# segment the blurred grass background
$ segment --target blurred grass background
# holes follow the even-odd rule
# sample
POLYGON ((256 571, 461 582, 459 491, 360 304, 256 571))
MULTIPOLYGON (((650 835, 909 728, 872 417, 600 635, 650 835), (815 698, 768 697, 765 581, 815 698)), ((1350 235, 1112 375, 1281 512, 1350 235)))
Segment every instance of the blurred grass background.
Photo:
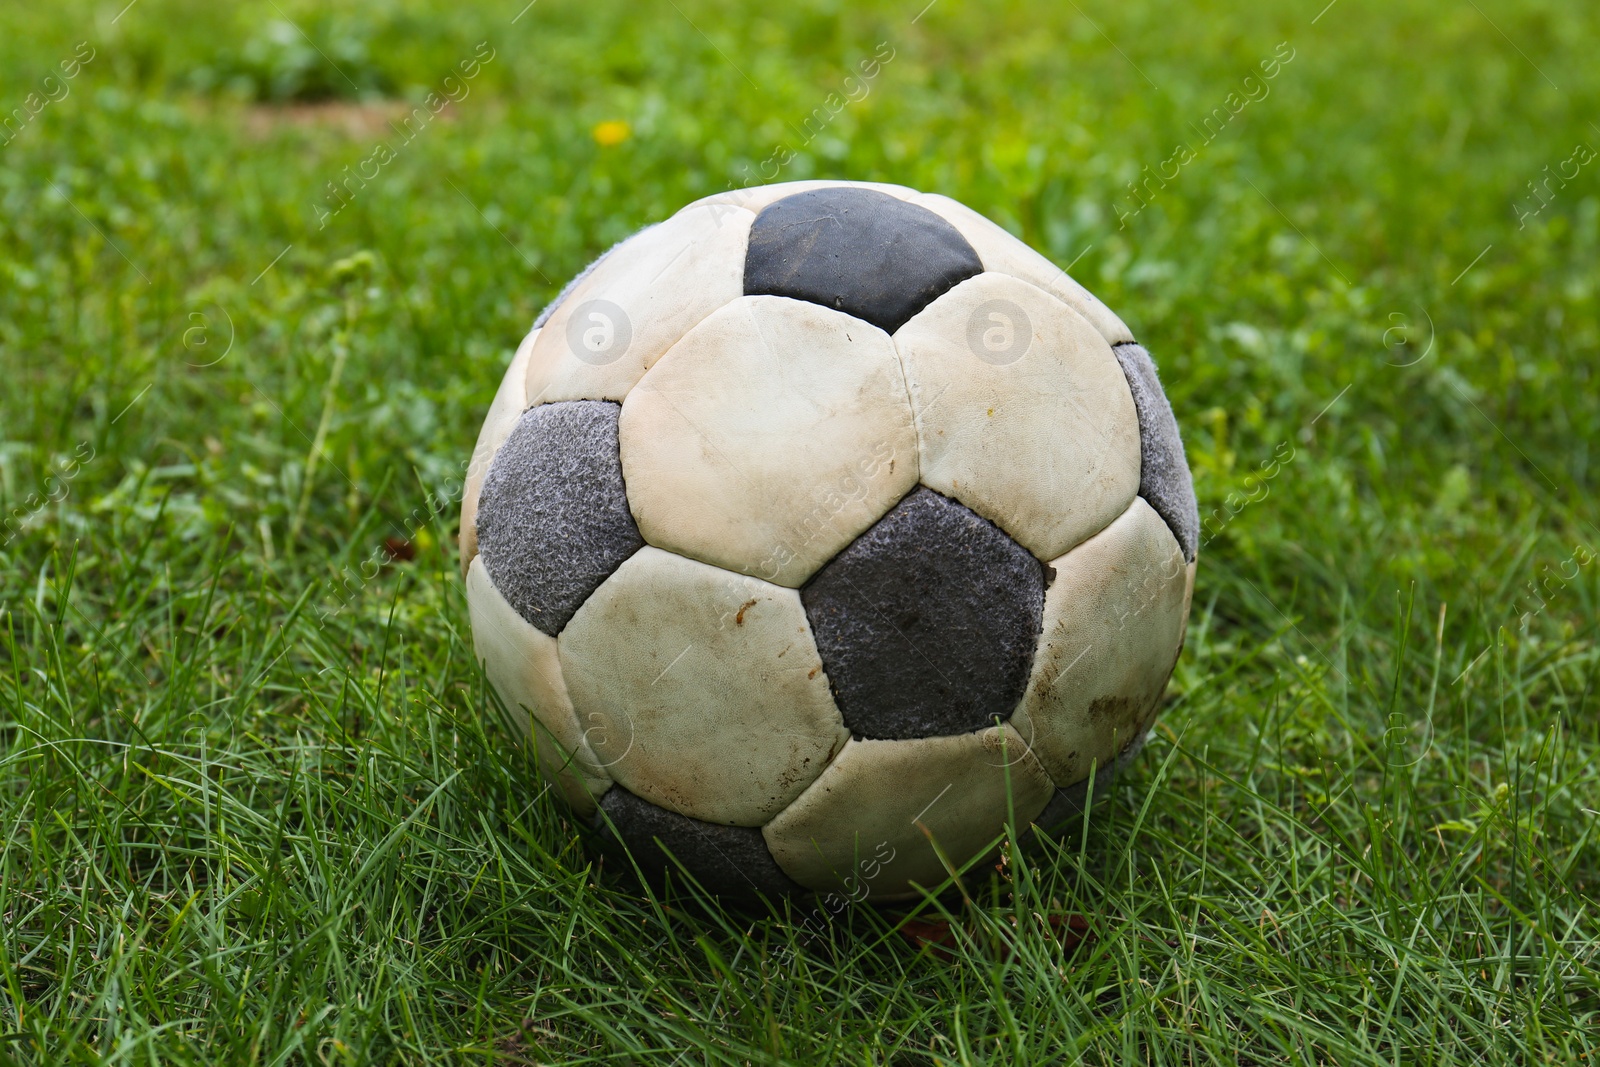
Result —
POLYGON ((1284 1063, 1588 1062, 1596 1041, 1596 603, 1596 184, 1600 83, 1593 12, 1573 2, 1091 3, 522 3, 74 1, 0 8, 0 630, 0 1056, 29 1062, 1284 1063), (577 830, 493 728, 472 660, 453 552, 457 476, 511 349, 561 283, 612 242, 697 197, 749 182, 780 148, 795 154, 775 177, 893 181, 958 197, 1040 248, 1118 311, 1157 358, 1185 434, 1207 525, 1190 636, 1155 743, 1081 838, 1035 845, 913 914, 854 907, 805 934, 805 915, 748 916, 640 894, 590 866, 577 830), (1208 144, 1195 130, 1267 59, 1294 56, 1208 144), (379 144, 391 155, 334 216, 327 186, 374 164, 379 144), (1193 153, 1174 179, 1130 193, 1183 147, 1193 153), (860 62, 890 54, 861 96, 860 62), (422 124, 430 91, 459 98, 422 124))

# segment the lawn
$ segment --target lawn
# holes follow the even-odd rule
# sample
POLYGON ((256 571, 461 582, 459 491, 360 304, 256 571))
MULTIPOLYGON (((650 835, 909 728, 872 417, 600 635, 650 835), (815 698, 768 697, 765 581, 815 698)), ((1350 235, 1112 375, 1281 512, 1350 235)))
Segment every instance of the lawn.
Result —
POLYGON ((1600 282, 1600 29, 1579 0, 1138 2, 571 2, 64 0, 0 7, 0 1056, 25 1063, 1256 1064, 1592 1063, 1600 1046, 1600 726, 1597 286, 1600 282), (729 911, 679 891, 649 895, 591 861, 585 838, 498 726, 473 656, 454 548, 460 473, 505 363, 539 308, 596 253, 634 229, 730 185, 821 176, 897 182, 961 198, 1042 250, 1118 311, 1157 359, 1185 434, 1206 527, 1189 636, 1154 741, 1085 826, 1059 841, 1029 836, 920 907, 729 911))

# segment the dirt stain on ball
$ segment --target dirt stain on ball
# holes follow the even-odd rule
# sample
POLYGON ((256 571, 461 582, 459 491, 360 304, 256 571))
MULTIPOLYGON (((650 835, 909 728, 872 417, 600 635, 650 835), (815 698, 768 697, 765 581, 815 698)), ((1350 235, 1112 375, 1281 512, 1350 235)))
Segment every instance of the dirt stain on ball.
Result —
POLYGON ((1121 721, 1134 718, 1138 710, 1136 702, 1133 698, 1125 695, 1110 695, 1097 698, 1090 703, 1087 714, 1091 720, 1097 722, 1121 721))

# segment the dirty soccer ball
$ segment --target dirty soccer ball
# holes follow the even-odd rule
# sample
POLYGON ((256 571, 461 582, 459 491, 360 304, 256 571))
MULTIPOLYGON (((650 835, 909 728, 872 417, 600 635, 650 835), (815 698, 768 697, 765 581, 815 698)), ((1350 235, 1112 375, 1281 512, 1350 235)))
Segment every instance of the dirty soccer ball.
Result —
POLYGON ((1071 278, 1001 228, 951 199, 890 185, 805 181, 708 196, 614 247, 561 293, 517 350, 480 432, 464 497, 460 540, 476 651, 505 707, 530 732, 540 765, 568 802, 651 874, 686 871, 721 896, 832 891, 880 901, 914 896, 989 849, 1009 822, 1055 824, 1083 811, 1091 775, 1102 785, 1145 741, 1185 636, 1198 540, 1197 506, 1176 423, 1150 358, 1121 320, 1071 278))

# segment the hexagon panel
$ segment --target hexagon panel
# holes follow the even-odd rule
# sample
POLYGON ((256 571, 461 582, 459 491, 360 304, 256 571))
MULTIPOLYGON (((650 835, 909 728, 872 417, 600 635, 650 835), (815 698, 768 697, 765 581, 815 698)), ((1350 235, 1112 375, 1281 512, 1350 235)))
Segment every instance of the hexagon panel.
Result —
POLYGON ((955 286, 895 334, 916 409, 921 451, 920 481, 990 519, 1042 560, 1053 559, 1104 527, 1125 509, 1138 490, 1140 473, 1139 423, 1129 386, 1109 345, 1078 313, 1037 287, 1008 276, 986 273, 955 286))
POLYGON ((591 747, 612 778, 642 798, 667 809, 705 822, 759 826, 801 793, 849 738, 831 694, 797 591, 717 568, 648 546, 627 560, 584 604, 560 636, 559 649, 564 678, 591 747))
POLYGON ((479 558, 469 564, 466 592, 476 656, 509 714, 533 745, 540 770, 556 784, 566 801, 581 814, 593 812, 596 800, 613 784, 585 740, 564 683, 555 640, 530 625, 500 596, 479 558))
POLYGON ((743 262, 753 212, 691 205, 663 222, 639 232, 610 251, 555 306, 532 347, 525 393, 529 405, 566 400, 597 399, 622 400, 645 372, 681 337, 715 310, 743 293, 743 262))
POLYGON ((1152 734, 1147 731, 1134 738, 1132 744, 1123 748, 1108 767, 1097 767, 1093 776, 1093 795, 1090 794, 1091 778, 1086 775, 1067 787, 1056 790, 1047 805, 1033 820, 1035 825, 1048 832, 1058 834, 1073 829, 1082 817, 1110 801, 1111 792, 1117 781, 1130 767, 1152 734))
POLYGON ((1054 790, 1050 779, 1016 731, 1005 725, 959 736, 906 740, 852 740, 816 782, 762 830, 772 854, 789 877, 813 890, 839 890, 859 900, 897 900, 917 895, 918 887, 931 890, 945 881, 949 874, 929 838, 958 863, 985 850, 1011 819, 1023 827, 1044 809, 1054 790))
POLYGON ((622 463, 632 509, 646 542, 705 562, 796 587, 875 520, 917 481, 917 441, 899 360, 887 335, 869 324, 818 305, 780 297, 743 297, 719 310, 680 341, 641 381, 623 406, 620 429, 622 463))
POLYGON ((1026 694, 1011 721, 1059 785, 1065 787, 1088 775, 1091 764, 1105 770, 1121 752, 1142 740, 1155 714, 1180 651, 1189 589, 1189 571, 1179 546, 1164 522, 1142 498, 1136 498, 1122 516, 1101 532, 1051 564, 1057 575, 1045 597, 1044 627, 1026 694))
POLYGON ((986 270, 1016 277, 1048 292, 1071 307, 1095 328, 1110 345, 1134 340, 1131 331, 1109 308, 1062 269, 996 223, 963 204, 943 195, 919 193, 909 198, 911 202, 935 212, 952 224, 975 249, 986 270))

